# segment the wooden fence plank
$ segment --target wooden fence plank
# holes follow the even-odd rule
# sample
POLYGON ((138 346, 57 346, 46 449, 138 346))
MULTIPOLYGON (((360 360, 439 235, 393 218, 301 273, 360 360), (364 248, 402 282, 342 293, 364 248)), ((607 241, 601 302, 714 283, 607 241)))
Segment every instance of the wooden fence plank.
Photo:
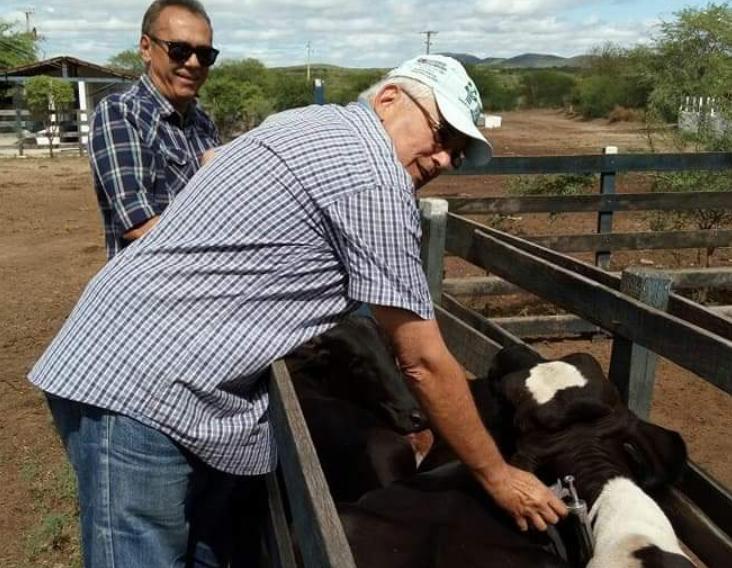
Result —
POLYGON ((331 496, 285 364, 281 359, 273 363, 270 386, 270 412, 293 520, 293 524, 305 568, 355 568, 355 563, 331 496))
POLYGON ((720 290, 732 290, 732 267, 714 267, 710 268, 688 269, 665 270, 673 278, 673 289, 706 288, 720 290))
POLYGON ((449 294, 453 296, 475 296, 498 295, 506 295, 524 292, 521 288, 501 278, 493 276, 483 277, 453 278, 446 278, 443 282, 443 294, 449 294))
POLYGON ((667 249, 708 248, 728 247, 732 246, 732 230, 699 230, 692 231, 647 232, 627 233, 615 233, 580 235, 566 235, 534 236, 526 237, 531 241, 559 252, 594 252, 601 251, 667 249))
POLYGON ((274 568, 297 568, 293 546, 286 517, 284 505, 276 472, 272 472, 265 476, 268 503, 266 524, 267 548, 274 568))
MULTIPOLYGON (((712 268, 686 269, 662 269, 673 280, 673 290, 700 288, 706 288, 712 290, 732 290, 732 267, 716 267, 712 268)), ((443 282, 443 291, 455 296, 476 296, 514 294, 521 293, 522 289, 500 278, 493 276, 481 276, 477 277, 457 278, 446 278, 443 282)), ((611 272, 613 276, 619 278, 621 273, 611 272)))
POLYGON ((732 540, 729 535, 722 531, 696 503, 688 498, 685 494, 673 488, 653 493, 653 497, 658 503, 671 522, 679 539, 694 552, 697 557, 709 567, 719 567, 726 566, 732 556, 732 540))
POLYGON ((565 315, 554 315, 519 317, 511 317, 491 318, 492 322, 508 332, 524 339, 559 338, 581 335, 608 335, 605 330, 577 316, 567 314, 565 315))
POLYGON ((450 175, 481 175, 490 174, 497 175, 579 173, 646 171, 722 170, 732 168, 732 153, 716 152, 707 153, 649 154, 583 155, 565 156, 495 157, 482 167, 452 171, 450 175))
POLYGON ((716 524, 728 535, 732 536, 732 493, 708 474, 698 465, 690 461, 682 478, 678 484, 680 489, 702 509, 710 518, 716 524))
POLYGON ((471 327, 435 303, 435 315, 445 342, 449 350, 462 365, 466 369, 475 376, 485 376, 489 369, 493 358, 502 346, 471 327))
MULTIPOLYGON (((566 314, 558 315, 544 315, 489 318, 491 322, 507 332, 523 339, 559 338, 580 335, 598 334, 607 335, 607 331, 600 327, 585 320, 578 316, 566 314)), ((732 317, 732 306, 719 306, 708 309, 726 318, 732 317)), ((443 292, 443 301, 450 295, 443 292)))
POLYGON ((712 192, 698 191, 687 193, 666 192, 662 193, 652 193, 595 195, 498 197, 472 198, 458 198, 446 196, 450 212, 463 215, 474 214, 491 214, 512 215, 524 213, 560 213, 593 212, 602 210, 618 212, 625 211, 670 210, 732 209, 732 190, 725 192, 712 192))
MULTIPOLYGON (((459 216, 449 214, 446 246, 447 250, 469 261, 474 244, 474 234, 477 229, 535 256, 580 275, 584 276, 615 290, 619 290, 621 284, 619 277, 596 267, 550 249, 501 231, 495 230, 459 216)), ((669 300, 668 314, 674 315, 724 338, 732 340, 732 321, 677 294, 671 293, 669 300)))
MULTIPOLYGON (((621 335, 652 350, 701 376, 728 393, 732 392, 732 342, 688 323, 678 318, 648 307, 606 286, 527 253, 485 233, 475 232, 469 244, 463 244, 462 248, 467 250, 467 260, 492 272, 616 334, 621 335)), ((455 241, 448 234, 448 243, 455 241)))
POLYGON ((448 294, 443 293, 442 306, 448 311, 491 340, 502 346, 521 344, 525 344, 517 334, 512 333, 503 326, 499 325, 495 319, 489 319, 478 312, 473 310, 461 303, 454 297, 448 294))

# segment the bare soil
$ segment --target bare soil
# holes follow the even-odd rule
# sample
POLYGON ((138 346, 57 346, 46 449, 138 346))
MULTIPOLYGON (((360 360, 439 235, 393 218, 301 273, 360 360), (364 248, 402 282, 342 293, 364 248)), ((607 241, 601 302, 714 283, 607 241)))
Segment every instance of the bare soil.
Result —
MULTIPOLYGON (((0 159, 0 330, 0 511, 0 567, 48 566, 56 568, 79 565, 72 479, 41 394, 26 381, 25 375, 68 315, 88 280, 105 263, 102 230, 87 161, 83 158, 0 159)), ((661 362, 651 418, 661 424, 681 431, 688 443, 692 457, 728 486, 732 486, 732 404, 728 397, 691 374, 667 362, 661 362)), ((595 153, 607 145, 618 145, 621 152, 647 150, 645 137, 636 124, 573 120, 555 111, 505 112, 502 128, 488 132, 498 155, 533 155, 595 153)), ((544 216, 529 216, 516 220, 503 220, 504 228, 520 234, 550 234, 554 232, 586 232, 594 230, 594 215, 563 215, 551 220, 544 216)), ((445 176, 424 189, 424 194, 502 195, 505 190, 505 179, 498 177, 445 176)), ((588 350, 608 365, 610 342, 603 341, 564 341, 537 345, 543 353, 554 356, 571 351, 588 350)), ((694 253, 648 253, 658 265, 687 266, 698 262, 694 253)), ((616 230, 644 230, 646 220, 636 215, 616 219, 616 230)), ((619 191, 640 191, 648 181, 642 176, 624 176, 619 182, 619 191)), ((449 275, 483 274, 479 269, 453 260, 448 263, 449 275)), ((637 261, 644 252, 615 256, 614 268, 637 261)), ((729 248, 712 257, 715 264, 730 262, 729 248)))

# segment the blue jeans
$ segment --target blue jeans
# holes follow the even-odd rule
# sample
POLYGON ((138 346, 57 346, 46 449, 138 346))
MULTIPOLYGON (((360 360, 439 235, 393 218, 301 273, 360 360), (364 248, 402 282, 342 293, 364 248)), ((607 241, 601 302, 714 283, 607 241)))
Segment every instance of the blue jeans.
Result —
POLYGON ((263 478, 235 476, 211 468, 162 433, 126 416, 96 407, 48 395, 48 401, 55 423, 77 476, 85 568, 225 567, 231 565, 258 566, 262 506, 265 502, 263 478))

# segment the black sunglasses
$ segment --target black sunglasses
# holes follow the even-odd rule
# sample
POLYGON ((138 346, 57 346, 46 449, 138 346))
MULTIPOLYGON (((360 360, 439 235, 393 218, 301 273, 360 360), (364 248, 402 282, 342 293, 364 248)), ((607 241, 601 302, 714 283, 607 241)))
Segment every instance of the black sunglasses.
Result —
POLYGON ((210 46, 193 46, 187 42, 163 40, 152 35, 147 34, 154 42, 167 47, 167 53, 171 61, 178 63, 183 63, 187 61, 194 52, 199 62, 202 67, 209 67, 214 64, 220 51, 210 46))
POLYGON ((464 150, 467 143, 467 139, 466 135, 456 129, 443 119, 438 122, 434 119, 426 108, 412 95, 407 91, 402 88, 402 92, 415 104, 425 117, 429 126, 433 133, 435 143, 442 148, 446 150, 450 150, 451 165, 453 169, 458 169, 464 161, 464 150))

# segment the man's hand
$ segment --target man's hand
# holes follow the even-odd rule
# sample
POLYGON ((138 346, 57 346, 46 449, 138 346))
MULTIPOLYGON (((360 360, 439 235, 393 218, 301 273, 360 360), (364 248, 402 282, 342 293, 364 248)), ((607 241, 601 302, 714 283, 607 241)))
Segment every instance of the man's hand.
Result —
POLYGON ((200 159, 202 166, 207 164, 209 161, 215 157, 216 153, 214 148, 210 148, 203 152, 200 159))
POLYGON ((477 473, 478 478, 499 506, 505 509, 514 519, 522 531, 527 530, 530 522, 536 529, 542 531, 546 530, 548 524, 555 524, 560 518, 567 515, 567 509, 563 502, 558 498, 540 481, 532 474, 507 464, 498 471, 491 471, 485 475, 477 473))
POLYGON ((159 216, 154 216, 143 223, 139 225, 128 231, 122 235, 125 240, 130 241, 137 240, 152 229, 157 224, 159 220, 159 216))

